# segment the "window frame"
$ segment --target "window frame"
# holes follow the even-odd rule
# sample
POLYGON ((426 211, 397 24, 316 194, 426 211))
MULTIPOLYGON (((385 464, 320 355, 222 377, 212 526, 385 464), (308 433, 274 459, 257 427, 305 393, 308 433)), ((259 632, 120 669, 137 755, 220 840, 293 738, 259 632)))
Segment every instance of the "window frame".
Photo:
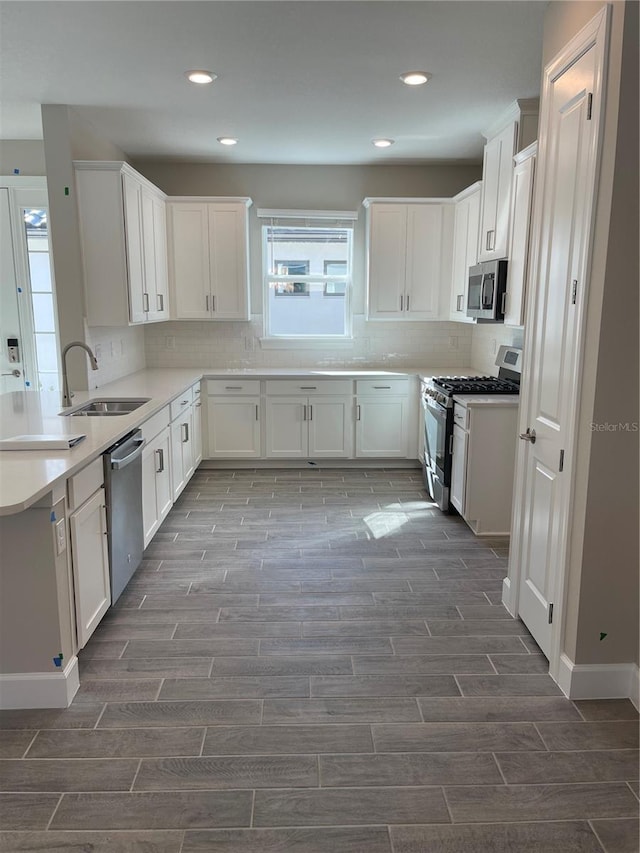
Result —
MULTIPOLYGON (((309 216, 305 220, 304 224, 295 224, 284 221, 263 221, 261 225, 262 265, 263 333, 262 344, 269 346, 276 346, 280 344, 284 347, 295 345, 339 345, 353 342, 353 252, 355 233, 355 221, 337 222, 328 222, 326 218, 309 216), (297 229, 323 229, 347 232, 347 256, 345 260, 347 273, 342 276, 314 273, 287 276, 270 274, 270 262, 276 263, 275 259, 271 258, 268 238, 269 230, 275 227, 297 229), (269 290, 271 282, 289 282, 296 283, 303 282, 309 286, 306 293, 290 294, 276 294, 276 298, 301 297, 309 297, 311 292, 310 285, 319 283, 323 285, 323 298, 344 297, 344 334, 317 334, 283 335, 273 334, 270 330, 271 324, 269 290), (345 294, 327 294, 327 284, 345 283, 345 294)), ((322 267, 326 269, 326 261, 322 267)))

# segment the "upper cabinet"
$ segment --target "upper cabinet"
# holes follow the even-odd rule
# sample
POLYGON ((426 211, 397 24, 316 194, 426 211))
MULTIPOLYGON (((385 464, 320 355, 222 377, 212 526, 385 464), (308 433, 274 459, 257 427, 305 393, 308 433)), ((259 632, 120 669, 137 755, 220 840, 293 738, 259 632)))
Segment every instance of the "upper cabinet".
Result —
POLYGON ((88 326, 121 326, 169 319, 169 312, 165 196, 161 191, 124 162, 76 161, 74 165, 82 251, 88 326))
POLYGON ((469 268, 478 263, 478 247, 481 192, 482 182, 477 182, 454 197, 455 207, 453 239, 452 281, 451 294, 450 319, 460 322, 474 323, 473 319, 466 315, 469 268))
POLYGON ((513 181, 511 199, 509 243, 510 251, 507 276, 505 314, 504 321, 505 325, 523 326, 524 322, 525 297, 529 259, 530 229, 537 148, 537 143, 533 143, 514 157, 513 181))
POLYGON ((439 319, 446 300, 442 296, 444 280, 448 279, 453 225, 453 206, 450 200, 401 200, 365 199, 364 203, 368 210, 367 251, 368 278, 367 285, 367 315, 369 319, 426 320, 439 319))
POLYGON ((487 140, 484 150, 483 171, 483 182, 481 203, 479 257, 480 261, 507 258, 509 253, 509 216, 514 154, 535 140, 537 133, 538 99, 517 100, 505 115, 484 133, 487 140))
POLYGON ((248 261, 248 209, 252 200, 244 199, 171 199, 168 205, 169 217, 169 242, 170 276, 174 319, 250 320, 248 261))

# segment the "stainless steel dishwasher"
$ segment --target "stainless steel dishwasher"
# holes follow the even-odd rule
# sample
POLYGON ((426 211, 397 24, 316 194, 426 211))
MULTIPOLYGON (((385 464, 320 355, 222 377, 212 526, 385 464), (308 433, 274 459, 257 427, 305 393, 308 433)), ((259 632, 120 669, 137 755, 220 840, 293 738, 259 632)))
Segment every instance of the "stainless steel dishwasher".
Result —
POLYGON ((124 437, 104 453, 104 461, 108 527, 108 546, 110 569, 111 593, 111 604, 115 603, 140 564, 143 552, 142 481, 142 451, 145 441, 140 430, 135 430, 124 437))

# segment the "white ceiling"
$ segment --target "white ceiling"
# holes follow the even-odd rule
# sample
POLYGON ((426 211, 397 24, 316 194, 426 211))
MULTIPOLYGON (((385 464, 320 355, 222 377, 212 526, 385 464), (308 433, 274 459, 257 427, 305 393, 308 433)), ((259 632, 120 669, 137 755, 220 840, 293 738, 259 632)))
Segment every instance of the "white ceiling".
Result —
POLYGON ((273 0, 213 2, 132 2, 19 2, 0 4, 0 136, 5 139, 42 139, 40 103, 65 103, 74 107, 130 156, 233 163, 408 163, 481 159, 482 131, 516 98, 535 97, 539 92, 544 1, 491 2, 348 0, 273 0), (220 75, 213 85, 202 87, 188 83, 182 73, 189 68, 207 68, 220 75), (407 87, 397 79, 402 72, 417 68, 434 74, 427 86, 407 87), (370 141, 379 136, 395 138, 397 144, 381 152, 370 141), (241 142, 231 150, 216 143, 217 136, 237 136, 241 142))

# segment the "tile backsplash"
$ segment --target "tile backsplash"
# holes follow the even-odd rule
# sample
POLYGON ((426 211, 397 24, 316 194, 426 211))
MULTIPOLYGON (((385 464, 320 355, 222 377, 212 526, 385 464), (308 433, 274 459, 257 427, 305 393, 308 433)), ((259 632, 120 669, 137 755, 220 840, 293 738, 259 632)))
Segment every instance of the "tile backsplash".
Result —
POLYGON ((146 364, 145 353, 145 338, 144 329, 140 326, 129 327, 91 327, 86 329, 86 341, 95 353, 99 367, 98 371, 88 371, 89 388, 93 389, 101 387, 108 383, 132 373, 145 368, 146 364))
POLYGON ((497 373, 497 369, 495 365, 495 359, 500 345, 523 347, 523 327, 512 327, 501 324, 486 323, 472 326, 471 363, 481 375, 493 375, 497 373))
POLYGON ((324 347, 276 349, 260 346, 263 330, 262 315, 253 315, 250 322, 172 322, 145 326, 146 367, 189 367, 193 366, 241 368, 280 367, 321 367, 338 369, 379 367, 460 366, 468 365, 471 357, 472 326, 446 322, 367 322, 363 315, 355 315, 353 321, 353 341, 324 347))

